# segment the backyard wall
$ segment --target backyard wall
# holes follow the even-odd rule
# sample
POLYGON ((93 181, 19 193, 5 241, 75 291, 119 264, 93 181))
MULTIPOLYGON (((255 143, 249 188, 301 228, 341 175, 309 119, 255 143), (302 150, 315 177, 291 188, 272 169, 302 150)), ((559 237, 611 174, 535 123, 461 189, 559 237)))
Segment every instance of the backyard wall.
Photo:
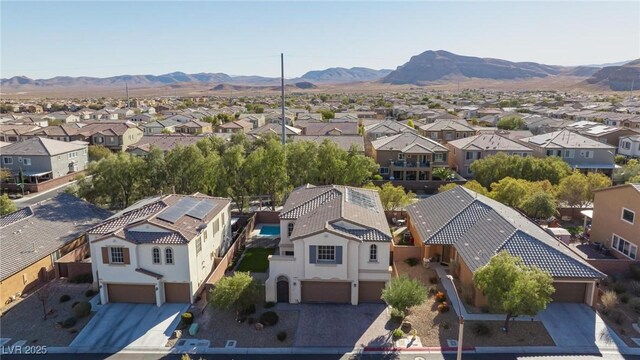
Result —
POLYGON ((635 263, 639 262, 634 260, 616 259, 587 259, 586 261, 600 271, 607 275, 611 275, 622 276, 626 277, 630 275, 630 266, 635 263))
MULTIPOLYGON (((63 185, 67 183, 75 180, 77 176, 84 174, 84 172, 75 172, 77 173, 68 174, 51 180, 36 184, 34 183, 24 183, 24 189, 25 193, 27 192, 32 193, 45 191, 53 188, 59 186, 63 185)), ((17 193, 23 191, 14 183, 2 183, 2 193, 17 193)))
POLYGON ((279 216, 279 212, 275 211, 259 211, 255 213, 256 217, 255 222, 260 223, 279 224, 280 222, 279 216))
POLYGON ((416 258, 422 261, 421 256, 421 247, 417 246, 411 246, 397 245, 393 244, 392 247, 393 257, 393 261, 403 261, 410 258, 416 258))
POLYGON ((397 180, 374 180, 373 183, 377 186, 381 186, 385 183, 390 182, 395 186, 401 185, 405 190, 409 190, 415 193, 424 194, 433 194, 437 193, 438 188, 442 185, 451 183, 455 183, 459 185, 463 185, 467 182, 466 178, 461 180, 447 181, 438 181, 434 180, 430 181, 419 181, 397 180))

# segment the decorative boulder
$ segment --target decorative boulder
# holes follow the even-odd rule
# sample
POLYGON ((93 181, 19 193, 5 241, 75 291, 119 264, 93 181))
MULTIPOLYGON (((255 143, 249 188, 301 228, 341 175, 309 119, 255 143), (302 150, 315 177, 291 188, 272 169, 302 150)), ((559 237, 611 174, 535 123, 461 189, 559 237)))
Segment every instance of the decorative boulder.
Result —
POLYGON ((401 325, 401 330, 405 333, 409 333, 412 329, 412 324, 410 322, 406 321, 404 321, 401 325))
POLYGON ((263 329, 264 327, 264 325, 260 323, 256 323, 255 325, 255 329, 259 331, 263 329))

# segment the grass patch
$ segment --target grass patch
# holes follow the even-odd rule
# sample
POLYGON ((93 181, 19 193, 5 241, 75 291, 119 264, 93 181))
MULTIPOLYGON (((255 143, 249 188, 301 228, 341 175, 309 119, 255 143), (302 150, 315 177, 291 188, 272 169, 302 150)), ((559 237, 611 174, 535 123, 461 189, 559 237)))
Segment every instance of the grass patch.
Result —
POLYGON ((237 271, 263 272, 267 271, 269 265, 268 256, 273 254, 275 249, 273 248, 251 248, 244 251, 244 256, 242 260, 237 269, 237 271))

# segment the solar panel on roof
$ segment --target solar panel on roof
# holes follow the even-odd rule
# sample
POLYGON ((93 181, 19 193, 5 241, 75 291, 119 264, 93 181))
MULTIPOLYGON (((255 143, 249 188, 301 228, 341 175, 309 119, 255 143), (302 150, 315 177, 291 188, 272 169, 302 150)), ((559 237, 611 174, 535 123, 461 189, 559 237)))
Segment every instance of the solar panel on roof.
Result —
POLYGON ((204 218, 210 211, 214 209, 216 205, 213 201, 209 200, 201 200, 200 202, 187 212, 187 215, 191 216, 200 220, 204 219, 204 218))
POLYGON ((174 223, 183 216, 190 210, 197 205, 199 201, 196 199, 186 197, 181 199, 177 202, 160 213, 157 217, 158 218, 169 222, 174 223))
POLYGON ((376 204, 374 198, 368 194, 362 193, 349 188, 347 188, 347 192, 346 201, 373 211, 377 212, 376 204))

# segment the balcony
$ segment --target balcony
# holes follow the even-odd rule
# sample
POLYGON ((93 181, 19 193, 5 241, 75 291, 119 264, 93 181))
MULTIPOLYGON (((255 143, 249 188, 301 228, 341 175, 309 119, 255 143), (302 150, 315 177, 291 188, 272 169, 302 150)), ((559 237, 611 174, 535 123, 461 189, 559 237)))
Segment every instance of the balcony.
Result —
POLYGON ((428 161, 424 162, 415 162, 403 160, 390 160, 390 165, 391 167, 412 168, 430 168, 430 164, 432 164, 428 161))

